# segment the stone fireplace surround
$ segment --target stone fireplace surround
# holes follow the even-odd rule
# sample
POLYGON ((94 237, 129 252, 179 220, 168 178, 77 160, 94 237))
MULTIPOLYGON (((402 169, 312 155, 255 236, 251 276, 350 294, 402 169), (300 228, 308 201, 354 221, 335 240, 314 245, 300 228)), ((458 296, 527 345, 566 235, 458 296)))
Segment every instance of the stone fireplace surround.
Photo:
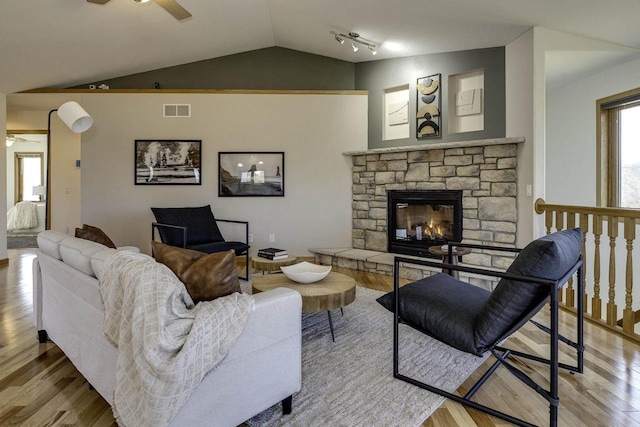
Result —
MULTIPOLYGON (((352 248, 312 249, 317 261, 368 271, 386 274, 392 274, 393 254, 387 254, 387 190, 463 190, 463 242, 487 245, 515 246, 517 231, 517 144, 524 142, 524 138, 501 138, 497 139, 441 143, 429 143, 420 146, 387 148, 342 153, 352 157, 352 207, 353 211, 352 248)), ((468 265, 506 269, 514 258, 497 251, 474 251, 462 259, 468 265)), ((428 268, 416 269, 410 268, 401 276, 416 279, 433 274, 428 268)), ((486 283, 477 283, 484 287, 493 287, 486 283)))

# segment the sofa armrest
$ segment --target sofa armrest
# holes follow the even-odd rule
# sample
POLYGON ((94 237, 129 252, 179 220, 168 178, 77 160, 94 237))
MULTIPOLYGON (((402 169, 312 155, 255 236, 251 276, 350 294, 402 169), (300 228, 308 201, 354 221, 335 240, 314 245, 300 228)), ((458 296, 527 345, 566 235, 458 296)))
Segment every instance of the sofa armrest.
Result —
POLYGON ((282 288, 272 290, 254 295, 255 301, 255 311, 251 313, 242 333, 228 354, 226 359, 231 360, 244 354, 256 351, 295 336, 301 347, 301 315, 302 301, 299 293, 290 289, 282 288))

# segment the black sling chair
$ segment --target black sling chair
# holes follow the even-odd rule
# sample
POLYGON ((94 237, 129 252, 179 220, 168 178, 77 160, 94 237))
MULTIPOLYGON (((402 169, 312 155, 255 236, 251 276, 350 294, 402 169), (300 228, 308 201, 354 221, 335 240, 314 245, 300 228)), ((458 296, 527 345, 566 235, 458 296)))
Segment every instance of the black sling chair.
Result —
POLYGON ((554 233, 533 241, 522 250, 456 243, 455 246, 481 249, 520 252, 506 273, 477 268, 398 257, 394 260, 394 291, 379 298, 378 302, 394 313, 394 333, 393 366, 394 377, 452 400, 519 426, 533 426, 529 422, 469 400, 499 366, 503 365, 518 379, 541 395, 549 404, 550 420, 548 425, 557 426, 559 399, 558 392, 559 368, 578 373, 583 373, 583 309, 582 234, 579 227, 554 233), (399 340, 398 329, 399 321, 461 351, 480 356, 490 352, 497 360, 473 387, 462 397, 401 374, 398 367, 399 340), (422 279, 399 288, 400 265, 413 264, 466 272, 501 278, 494 291, 490 292, 442 273, 422 279), (529 321, 544 331, 550 336, 550 354, 549 359, 503 347, 502 342, 529 321), (558 294, 564 285, 575 273, 577 277, 577 342, 571 341, 558 333, 558 294), (549 365, 549 390, 538 384, 507 360, 512 355, 549 365), (576 350, 576 367, 559 362, 559 345, 560 341, 576 350), (546 327, 532 320, 533 316, 549 302, 550 326, 546 327))
POLYGON ((164 208, 151 208, 157 222, 152 222, 152 240, 155 240, 155 230, 158 229, 162 243, 169 245, 190 249, 210 254, 234 249, 236 256, 245 256, 245 277, 240 277, 240 279, 248 280, 249 274, 249 223, 246 221, 230 220, 215 218, 209 205, 200 207, 164 208), (245 242, 233 241, 226 241, 219 230, 217 222, 240 224, 244 229, 245 242))

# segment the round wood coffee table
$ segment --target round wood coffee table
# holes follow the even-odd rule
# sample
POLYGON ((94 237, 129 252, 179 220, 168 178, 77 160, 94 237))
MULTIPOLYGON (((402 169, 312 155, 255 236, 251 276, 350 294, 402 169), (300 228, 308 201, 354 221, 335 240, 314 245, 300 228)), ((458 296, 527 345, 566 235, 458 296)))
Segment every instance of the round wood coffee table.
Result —
POLYGON ((297 258, 293 256, 289 256, 286 258, 275 260, 270 260, 266 258, 259 257, 251 257, 251 265, 254 270, 261 270, 263 273, 268 272, 273 272, 280 271, 280 266, 286 266, 294 264, 297 262, 297 258))
POLYGON ((262 292, 281 287, 292 289, 300 293, 302 297, 302 312, 305 313, 327 311, 333 341, 335 341, 333 326, 330 310, 339 308, 341 309, 355 300, 356 292, 355 279, 346 275, 334 272, 330 272, 328 276, 318 282, 307 284, 296 283, 283 274, 266 275, 255 278, 252 283, 252 293, 262 292))

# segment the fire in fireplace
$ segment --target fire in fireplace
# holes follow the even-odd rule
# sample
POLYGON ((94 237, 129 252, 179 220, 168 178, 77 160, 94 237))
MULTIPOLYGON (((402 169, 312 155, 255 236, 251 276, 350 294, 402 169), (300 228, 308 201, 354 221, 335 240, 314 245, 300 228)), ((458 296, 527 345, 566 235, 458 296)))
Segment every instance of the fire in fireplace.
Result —
POLYGON ((456 190, 430 190, 416 191, 394 190, 388 192, 388 252, 428 257, 436 257, 427 250, 430 246, 446 244, 451 241, 462 241, 462 191, 456 190))

